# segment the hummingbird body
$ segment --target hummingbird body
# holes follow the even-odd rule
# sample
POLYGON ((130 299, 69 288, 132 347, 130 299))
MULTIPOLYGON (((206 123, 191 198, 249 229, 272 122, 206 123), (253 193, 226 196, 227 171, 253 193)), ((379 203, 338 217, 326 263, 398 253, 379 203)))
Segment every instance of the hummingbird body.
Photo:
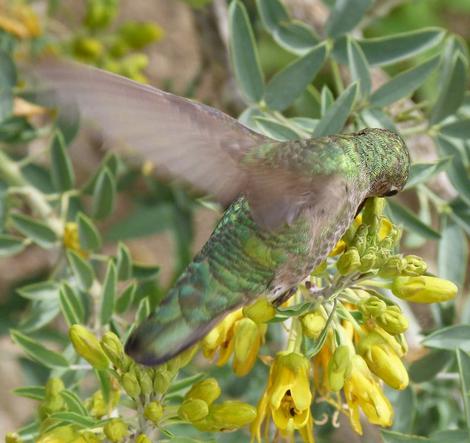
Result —
POLYGON ((406 182, 409 170, 409 153, 402 139, 391 131, 380 129, 366 129, 353 134, 280 142, 253 131, 220 111, 101 70, 64 62, 49 61, 36 67, 37 74, 59 92, 59 103, 75 102, 84 116, 102 131, 104 141, 111 149, 134 153, 155 164, 160 175, 176 177, 211 195, 228 208, 204 247, 183 273, 156 311, 133 332, 126 344, 126 352, 140 363, 150 365, 162 364, 198 341, 229 312, 264 295, 274 301, 300 283, 327 255, 349 226, 364 200, 370 197, 392 195, 402 189, 406 182))

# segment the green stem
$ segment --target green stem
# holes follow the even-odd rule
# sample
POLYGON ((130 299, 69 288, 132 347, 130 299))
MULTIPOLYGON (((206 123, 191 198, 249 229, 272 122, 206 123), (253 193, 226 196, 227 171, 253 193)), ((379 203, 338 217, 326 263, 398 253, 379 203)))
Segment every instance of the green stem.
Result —
POLYGON ((331 59, 330 63, 334 81, 337 92, 338 95, 342 93, 344 90, 344 86, 340 71, 337 62, 332 59, 331 59))

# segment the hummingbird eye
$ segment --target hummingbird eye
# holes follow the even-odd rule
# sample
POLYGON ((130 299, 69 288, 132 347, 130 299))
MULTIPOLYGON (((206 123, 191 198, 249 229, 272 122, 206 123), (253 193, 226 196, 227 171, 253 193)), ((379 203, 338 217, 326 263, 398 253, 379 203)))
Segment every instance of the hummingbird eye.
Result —
POLYGON ((398 192, 399 191, 395 189, 393 190, 392 190, 388 192, 383 195, 384 197, 388 197, 396 195, 398 192))

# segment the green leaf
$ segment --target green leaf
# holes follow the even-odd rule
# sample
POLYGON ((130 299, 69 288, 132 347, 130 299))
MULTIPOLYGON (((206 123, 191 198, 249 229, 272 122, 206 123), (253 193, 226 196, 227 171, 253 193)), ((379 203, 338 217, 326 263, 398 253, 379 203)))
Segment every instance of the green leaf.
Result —
POLYGON ((79 285, 82 290, 86 291, 92 286, 94 278, 94 272, 92 267, 89 262, 85 260, 78 254, 75 251, 69 250, 67 252, 67 257, 74 275, 76 278, 79 285))
MULTIPOLYGON (((0 124, 0 141, 7 143, 13 144, 20 143, 25 143, 37 137, 37 131, 24 117, 20 117, 12 116, 14 117, 9 117, 0 124)), ((1 92, 0 94, 0 100, 1 98, 1 92)))
POLYGON ((45 366, 50 368, 59 367, 68 367, 69 363, 62 355, 54 351, 48 349, 38 342, 16 330, 10 330, 11 337, 15 343, 21 347, 28 356, 45 366))
POLYGON ((60 394, 64 399, 67 405, 68 410, 83 416, 87 416, 89 415, 87 410, 83 404, 79 396, 74 392, 68 389, 65 389, 60 392, 60 394))
POLYGON ((470 442, 470 431, 466 430, 458 430, 457 429, 453 430, 439 431, 433 433, 431 436, 431 443, 465 443, 470 442))
POLYGON ((392 431, 388 431, 381 429, 381 433, 384 443, 416 443, 431 442, 428 438, 423 437, 414 435, 404 434, 392 431))
POLYGON ((393 424, 391 430, 398 432, 406 433, 411 432, 416 413, 416 397, 412 388, 408 386, 406 389, 399 391, 387 387, 385 390, 385 394, 391 403, 395 412, 393 424))
POLYGON ((442 157, 437 161, 433 163, 415 163, 411 165, 409 178, 406 184, 405 189, 409 189, 417 185, 425 182, 440 172, 445 171, 449 167, 451 163, 452 157, 442 157))
POLYGON ((45 395, 46 391, 44 386, 24 386, 26 387, 22 387, 14 389, 13 392, 17 396, 31 399, 35 400, 42 401, 45 399, 45 395))
POLYGON ((273 119, 265 117, 256 117, 255 120, 259 128, 263 133, 272 138, 276 140, 283 141, 299 139, 301 135, 293 129, 276 121, 273 119))
POLYGON ((44 248, 51 248, 57 243, 57 237, 54 231, 46 224, 31 217, 18 213, 14 213, 10 215, 10 219, 13 225, 19 232, 28 237, 35 243, 44 248))
POLYGON ((289 19, 289 15, 282 2, 278 0, 256 0, 257 8, 263 24, 269 32, 274 32, 283 22, 287 22, 289 19))
POLYGON ((57 299, 43 300, 36 300, 32 301, 30 308, 27 316, 22 318, 19 327, 22 332, 26 333, 30 333, 40 329, 47 325, 56 317, 60 310, 58 296, 57 299))
POLYGON ((357 84, 353 83, 345 90, 342 93, 326 112, 317 125, 313 133, 313 137, 320 137, 340 133, 342 130, 345 124, 353 106, 357 92, 357 84))
POLYGON ((149 297, 144 297, 140 302, 137 309, 136 316, 136 323, 139 324, 143 322, 150 314, 151 310, 149 297))
POLYGON ((134 262, 132 268, 132 277, 140 281, 153 280, 158 274, 160 270, 159 266, 143 264, 134 262))
POLYGON ((414 233, 418 234, 423 237, 434 240, 439 240, 441 237, 440 233, 435 230, 431 227, 424 223, 412 212, 407 208, 403 206, 388 199, 388 210, 391 212, 392 218, 396 223, 402 224, 408 229, 414 233))
POLYGON ((83 186, 82 191, 83 192, 88 194, 92 194, 95 187, 98 179, 102 171, 107 168, 115 179, 117 178, 119 166, 119 159, 115 153, 108 152, 102 162, 100 166, 92 178, 83 186))
POLYGON ((64 284, 60 290, 59 298, 61 310, 66 322, 69 327, 75 324, 79 324, 83 323, 84 309, 77 295, 73 289, 68 285, 64 284))
POLYGON ((103 286, 103 289, 101 297, 102 299, 100 316, 101 322, 103 325, 108 323, 111 319, 114 309, 116 289, 117 279, 116 268, 113 262, 109 261, 108 267, 103 286))
POLYGON ((2 122, 11 115, 13 107, 13 89, 16 83, 16 67, 10 55, 5 50, 0 50, 0 122, 2 122))
POLYGON ((463 288, 463 286, 468 270, 467 266, 468 262, 468 244, 465 234, 458 224, 448 217, 443 217, 441 221, 441 241, 439 242, 438 257, 438 274, 440 278, 448 279, 456 284, 459 288, 463 288))
POLYGON ((321 116, 324 116, 329 108, 333 105, 334 101, 334 97, 333 94, 327 85, 324 85, 321 91, 321 107, 320 112, 321 110, 321 116))
POLYGON ((439 64, 440 58, 438 55, 429 60, 413 68, 403 72, 396 76, 373 93, 370 99, 371 104, 375 106, 382 107, 387 106, 405 97, 409 96, 422 85, 432 72, 436 69, 439 64))
MULTIPOLYGON (((386 65, 396 63, 414 56, 423 52, 435 46, 441 42, 446 33, 445 29, 429 27, 414 31, 394 34, 390 36, 357 40, 365 55, 369 65, 386 65)), ((342 63, 347 63, 347 50, 346 39, 342 37, 335 45, 334 53, 337 59, 342 63)))
POLYGON ((381 109, 368 107, 362 110, 360 114, 361 119, 364 121, 366 127, 377 127, 391 130, 395 132, 399 132, 398 131, 392 119, 383 111, 381 109))
POLYGON ((131 283, 126 289, 125 288, 121 295, 116 302, 116 307, 115 309, 117 313, 122 313, 126 312, 129 307, 132 303, 133 302, 137 287, 135 283, 131 283))
POLYGON ((447 174, 452 184, 459 193, 459 197, 465 201, 470 206, 470 178, 467 170, 465 166, 464 154, 454 142, 453 140, 442 137, 438 137, 437 142, 439 149, 443 155, 453 157, 450 167, 447 170, 447 174))
POLYGON ((440 80, 441 87, 439 89, 439 94, 435 104, 432 108, 432 112, 430 118, 430 124, 435 124, 439 122, 456 111, 463 102, 467 81, 467 65, 466 61, 461 53, 457 52, 451 60, 451 65, 445 69, 442 77, 440 80))
POLYGON ((470 139, 470 119, 462 120, 451 123, 444 126, 440 127, 440 132, 444 135, 448 136, 462 139, 466 140, 470 139))
POLYGON ((51 280, 49 281, 45 281, 24 286, 17 289, 18 294, 27 299, 34 300, 56 300, 59 295, 60 285, 56 282, 51 280))
POLYGON ((350 31, 360 22, 368 8, 371 6, 372 0, 336 0, 335 5, 331 12, 330 16, 327 22, 326 27, 327 34, 331 37, 336 38, 350 31))
POLYGON ((245 96, 251 101, 256 102, 260 101, 263 95, 264 87, 264 82, 254 37, 249 18, 244 5, 238 1, 234 0, 229 7, 230 52, 236 78, 241 89, 245 96))
POLYGON ((19 253, 23 251, 25 247, 25 243, 24 243, 23 239, 14 236, 8 235, 0 235, 0 257, 6 257, 14 255, 19 253))
POLYGON ((93 193, 93 207, 92 211, 95 218, 99 219, 107 217, 113 212, 115 203, 116 193, 116 183, 115 179, 108 168, 104 168, 98 177, 93 193))
POLYGON ((439 373, 443 371, 453 363, 453 354, 445 350, 433 350, 420 359, 413 362, 410 366, 408 371, 411 379, 416 383, 423 383, 431 380, 439 373))
POLYGON ((55 187, 58 191, 66 191, 73 188, 75 181, 74 173, 71 161, 66 148, 63 136, 58 130, 53 139, 50 150, 51 170, 52 180, 55 187))
POLYGON ((452 212, 449 213, 449 216, 464 229, 468 236, 470 233, 470 206, 464 201, 460 198, 457 197, 450 205, 452 212))
POLYGON ((370 94, 371 86, 370 69, 364 54, 361 48, 357 42, 351 38, 347 38, 348 56, 348 62, 351 73, 351 80, 358 83, 361 95, 361 98, 365 98, 370 94))
POLYGON ((465 352, 470 352, 470 325, 456 325, 440 329, 425 337, 422 342, 425 346, 437 349, 451 350, 460 349, 465 352))
POLYGON ((132 258, 129 250, 127 246, 123 243, 119 243, 118 250, 117 264, 117 268, 118 280, 122 281, 131 278, 132 272, 132 258))
POLYGON ((323 65, 326 55, 326 44, 321 44, 290 64, 274 76, 270 81, 266 87, 264 99, 268 107, 273 110, 282 111, 292 104, 294 100, 298 98, 315 76, 323 65))
POLYGON ((98 425, 98 421, 93 418, 88 416, 84 416, 75 412, 65 411, 61 411, 59 412, 55 412, 48 416, 51 420, 55 420, 66 423, 72 424, 76 426, 80 429, 85 428, 92 428, 98 425))
POLYGON ((467 424, 467 428, 470 429, 470 356, 466 353, 459 349, 457 349, 456 352, 458 366, 460 379, 461 389, 464 406, 465 418, 467 424))
POLYGON ((168 390, 168 394, 174 394, 190 386, 207 377, 205 375, 204 373, 198 373, 184 378, 173 383, 172 384, 168 390))
POLYGON ((290 52, 300 56, 304 55, 320 42, 319 40, 310 27, 304 23, 296 20, 292 20, 286 23, 281 23, 277 29, 273 32, 273 38, 280 46, 290 52))
POLYGON ((102 243, 101 238, 99 232, 92 221, 92 220, 82 213, 79 213, 77 220, 79 232, 79 240, 81 248, 87 250, 100 250, 102 243))

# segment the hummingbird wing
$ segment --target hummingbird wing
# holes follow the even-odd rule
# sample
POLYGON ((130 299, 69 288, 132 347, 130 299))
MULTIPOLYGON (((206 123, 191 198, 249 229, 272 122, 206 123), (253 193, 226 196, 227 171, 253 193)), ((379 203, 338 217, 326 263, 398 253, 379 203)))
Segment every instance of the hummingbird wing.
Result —
POLYGON ((227 205, 241 194, 247 182, 247 169, 240 167, 240 160, 246 152, 254 147, 274 141, 251 130, 226 114, 203 104, 192 101, 99 69, 71 62, 50 59, 39 63, 32 70, 49 87, 56 91, 58 104, 77 104, 83 117, 92 122, 102 134, 106 145, 129 154, 135 154, 154 163, 157 173, 186 181, 197 189, 213 196, 223 205, 227 205))

